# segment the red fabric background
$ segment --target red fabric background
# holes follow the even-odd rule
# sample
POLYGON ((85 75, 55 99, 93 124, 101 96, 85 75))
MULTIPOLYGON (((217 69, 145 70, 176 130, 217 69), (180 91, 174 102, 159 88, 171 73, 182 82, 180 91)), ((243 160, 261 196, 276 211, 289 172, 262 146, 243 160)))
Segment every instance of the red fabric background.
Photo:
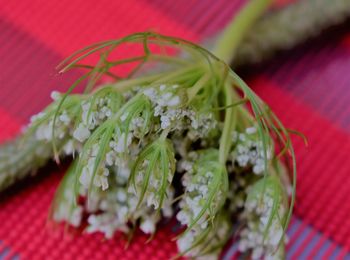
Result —
MULTIPOLYGON (((350 183, 350 74, 350 31, 344 26, 324 38, 309 42, 288 53, 282 53, 262 67, 254 67, 242 74, 254 90, 267 101, 286 125, 302 132, 308 137, 309 145, 306 149, 301 140, 296 137, 294 142, 298 160, 298 184, 295 217, 302 220, 302 224, 291 237, 289 258, 294 259, 316 256, 326 240, 331 240, 333 244, 327 248, 324 257, 332 257, 339 246, 342 252, 336 254, 340 259, 350 251, 350 196, 348 190, 350 183), (314 235, 320 231, 323 237, 307 254, 303 254, 314 235), (297 242, 307 226, 314 230, 301 243, 297 242)), ((214 2, 209 0, 198 1, 194 0, 166 1, 156 0, 122 1, 52 0, 10 1, 0 0, 0 141, 4 141, 14 136, 33 113, 40 111, 49 101, 49 94, 53 89, 66 90, 78 73, 57 77, 54 68, 63 58, 75 50, 94 42, 119 37, 133 32, 151 29, 163 33, 181 37, 198 42, 206 39, 221 28, 242 5, 244 1, 219 0, 214 2)), ((176 245, 170 240, 173 235, 170 227, 163 227, 151 243, 143 244, 146 238, 139 234, 133 244, 125 251, 123 242, 117 237, 111 241, 104 241, 100 235, 84 235, 71 237, 62 235, 59 231, 52 232, 46 226, 46 217, 53 194, 64 169, 51 166, 42 170, 41 177, 22 184, 0 200, 0 250, 8 250, 7 258, 17 255, 23 259, 166 259, 176 254, 176 245)), ((287 1, 281 1, 275 6, 281 6, 287 1)))

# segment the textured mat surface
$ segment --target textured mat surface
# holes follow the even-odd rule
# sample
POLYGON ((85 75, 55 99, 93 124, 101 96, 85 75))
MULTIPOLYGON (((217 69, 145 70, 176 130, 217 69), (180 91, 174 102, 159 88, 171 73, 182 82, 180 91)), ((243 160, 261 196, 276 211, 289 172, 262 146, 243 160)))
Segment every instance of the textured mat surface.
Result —
MULTIPOLYGON (((350 28, 349 24, 315 40, 307 43, 290 52, 283 53, 262 67, 255 67, 242 72, 245 79, 271 106, 288 127, 300 130, 309 138, 309 145, 306 149, 297 137, 295 143, 299 170, 296 209, 289 231, 288 259, 350 259, 350 188, 350 28)), ((56 76, 54 68, 62 59, 73 51, 94 42, 117 37, 133 32, 151 29, 159 32, 183 37, 198 42, 206 39, 217 32, 243 4, 243 0, 232 1, 228 0, 181 0, 177 1, 143 0, 118 1, 56 0, 47 1, 35 0, 27 1, 23 0, 11 1, 0 0, 0 142, 13 137, 28 120, 29 116, 39 111, 49 102, 49 93, 54 89, 64 91, 77 75, 56 76)), ((41 172, 41 177, 24 183, 0 199, 0 259, 166 259, 176 254, 176 245, 170 240, 174 235, 169 224, 165 225, 152 242, 145 244, 146 237, 139 234, 128 249, 124 250, 125 243, 117 237, 111 241, 104 241, 101 235, 63 236, 60 228, 54 230, 46 226, 46 218, 51 199, 64 170, 51 166, 41 172)), ((222 259, 235 259, 238 253, 235 245, 228 245, 222 259)), ((279 1, 276 5, 282 5, 291 1, 279 1)))

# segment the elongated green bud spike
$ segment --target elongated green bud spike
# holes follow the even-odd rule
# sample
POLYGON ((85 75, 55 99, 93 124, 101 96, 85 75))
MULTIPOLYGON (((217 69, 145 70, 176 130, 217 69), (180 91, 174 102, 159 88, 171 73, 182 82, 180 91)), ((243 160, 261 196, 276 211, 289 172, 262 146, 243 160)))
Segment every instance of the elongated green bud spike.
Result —
POLYGON ((328 27, 342 23, 346 18, 350 16, 350 1, 346 0, 336 0, 332 1, 326 0, 302 0, 279 11, 269 13, 259 20, 251 28, 237 50, 237 54, 232 61, 235 67, 246 64, 259 62, 269 57, 277 51, 290 49, 295 46, 316 35, 328 27))
POLYGON ((30 175, 35 174, 38 169, 47 163, 47 162, 52 156, 51 148, 51 144, 36 140, 35 138, 28 138, 26 141, 22 142, 21 138, 18 138, 13 141, 7 142, 1 146, 0 155, 0 192, 4 190, 8 187, 20 180, 30 175))

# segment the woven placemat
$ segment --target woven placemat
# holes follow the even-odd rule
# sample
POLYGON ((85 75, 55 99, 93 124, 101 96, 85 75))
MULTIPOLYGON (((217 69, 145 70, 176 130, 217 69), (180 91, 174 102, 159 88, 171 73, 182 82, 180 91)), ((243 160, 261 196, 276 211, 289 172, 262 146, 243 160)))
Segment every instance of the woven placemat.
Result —
MULTIPOLYGON (((349 257, 350 247, 350 194, 348 190, 350 183, 350 76, 350 25, 333 31, 326 37, 311 41, 290 52, 282 53, 262 67, 258 66, 242 72, 245 79, 271 106, 287 126, 303 132, 308 138, 310 145, 306 148, 300 139, 295 138, 295 147, 298 159, 298 177, 297 202, 293 219, 288 232, 290 238, 287 259, 308 259, 312 258, 341 259, 349 257)), ((93 42, 114 38, 133 32, 151 29, 159 32, 183 37, 198 42, 219 31, 244 2, 227 0, 209 1, 182 0, 176 1, 146 0, 116 1, 60 0, 42 1, 38 0, 24 1, 10 1, 0 0, 0 142, 13 137, 28 120, 29 116, 41 110, 49 101, 49 95, 52 89, 64 91, 80 72, 57 76, 54 68, 62 59, 73 51, 93 42)), ((64 166, 59 168, 51 166, 42 170, 39 177, 21 184, 0 199, 0 258, 41 259, 167 259, 177 253, 175 243, 170 240, 174 235, 171 223, 164 224, 153 240, 145 245, 147 237, 137 234, 133 243, 125 250, 125 243, 118 235, 112 241, 105 241, 101 234, 79 235, 74 232, 65 233, 62 227, 51 228, 46 225, 47 214, 53 194, 64 171, 64 166)), ((231 260, 237 256, 237 247, 231 242, 221 257, 231 260)), ((276 6, 281 7, 291 1, 280 1, 276 6)))

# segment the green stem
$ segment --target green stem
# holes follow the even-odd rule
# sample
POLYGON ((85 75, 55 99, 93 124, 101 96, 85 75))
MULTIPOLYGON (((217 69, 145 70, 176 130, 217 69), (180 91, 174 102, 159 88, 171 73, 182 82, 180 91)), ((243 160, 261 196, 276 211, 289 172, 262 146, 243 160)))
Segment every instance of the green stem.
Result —
POLYGON ((250 0, 248 4, 244 7, 225 28, 222 35, 219 39, 212 51, 217 57, 223 60, 228 63, 233 59, 236 53, 237 48, 250 28, 254 23, 266 10, 270 4, 271 0, 250 0))
MULTIPOLYGON (((272 0, 251 0, 227 26, 214 48, 213 53, 219 58, 228 63, 234 58, 238 47, 247 32, 252 25, 266 10, 272 0)), ((220 142, 219 161, 225 165, 232 141, 231 134, 235 126, 237 119, 237 110, 230 106, 225 113, 225 118, 224 127, 220 142)), ((235 93, 230 84, 226 84, 225 87, 226 105, 230 105, 234 99, 235 93)))
POLYGON ((162 83, 168 82, 179 77, 180 76, 184 75, 185 73, 192 72, 196 71, 198 69, 198 65, 196 63, 195 65, 191 65, 183 67, 172 72, 167 71, 164 77, 163 77, 152 83, 156 84, 158 83, 160 84, 164 84, 162 83))
MULTIPOLYGON (((219 152, 219 162, 223 164, 224 165, 226 164, 227 158, 232 142, 232 130, 235 128, 237 111, 234 107, 231 107, 226 109, 225 113, 225 117, 224 126, 220 141, 219 152)), ((227 105, 231 104, 234 98, 234 91, 230 84, 225 84, 225 97, 226 95, 225 105, 227 105)))
POLYGON ((159 79, 160 78, 165 75, 167 74, 165 73, 158 73, 160 74, 155 74, 137 78, 133 79, 131 79, 123 80, 113 84, 112 86, 119 91, 122 92, 126 91, 135 86, 136 86, 149 83, 159 79))
POLYGON ((204 74, 188 91, 188 102, 190 102, 196 95, 208 82, 210 78, 210 75, 208 74, 204 74))

